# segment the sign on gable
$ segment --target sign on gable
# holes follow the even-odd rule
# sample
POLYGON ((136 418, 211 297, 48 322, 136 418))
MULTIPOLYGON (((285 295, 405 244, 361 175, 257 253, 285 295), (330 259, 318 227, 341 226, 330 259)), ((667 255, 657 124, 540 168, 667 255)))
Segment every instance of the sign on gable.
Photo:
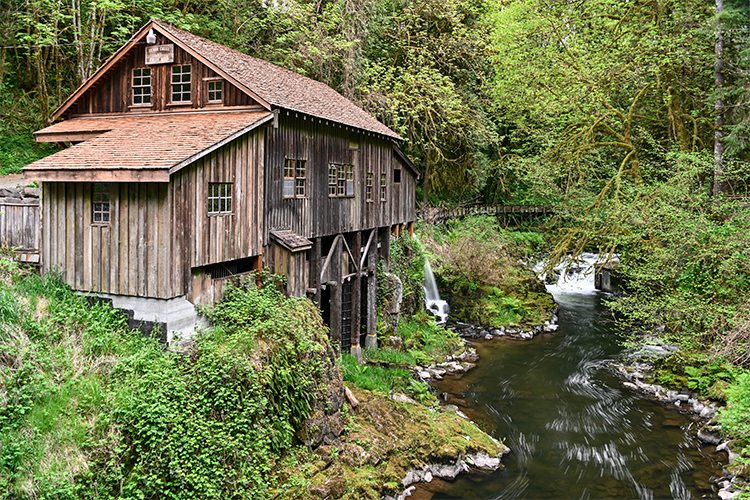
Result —
POLYGON ((166 44, 162 45, 146 46, 145 61, 146 65, 162 64, 174 62, 174 44, 166 44))

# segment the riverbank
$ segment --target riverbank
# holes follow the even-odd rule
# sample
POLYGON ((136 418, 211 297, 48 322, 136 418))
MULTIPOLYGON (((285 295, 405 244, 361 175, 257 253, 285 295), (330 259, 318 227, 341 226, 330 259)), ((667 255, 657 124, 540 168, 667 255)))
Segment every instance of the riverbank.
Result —
POLYGON ((439 391, 450 394, 446 399, 493 436, 501 440, 513 450, 503 461, 506 468, 496 473, 419 486, 420 498, 566 498, 587 497, 596 498, 672 498, 677 492, 681 497, 718 498, 711 476, 721 476, 722 467, 714 450, 698 441, 692 429, 693 419, 627 390, 608 368, 608 360, 617 359, 622 349, 608 310, 601 304, 598 293, 562 292, 554 296, 560 306, 559 330, 553 334, 543 334, 523 342, 507 337, 472 340, 480 358, 476 368, 461 376, 452 376, 435 383, 439 391))

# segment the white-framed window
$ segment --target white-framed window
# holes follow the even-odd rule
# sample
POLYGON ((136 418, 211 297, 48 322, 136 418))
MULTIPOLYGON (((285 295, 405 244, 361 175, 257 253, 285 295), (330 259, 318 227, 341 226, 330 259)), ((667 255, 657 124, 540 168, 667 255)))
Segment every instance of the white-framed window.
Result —
POLYGON ((171 103, 187 103, 191 102, 191 65, 176 65, 172 67, 172 73, 171 86, 172 90, 171 95, 171 103))
POLYGON ((208 215, 224 215, 232 213, 232 193, 233 183, 208 183, 208 215))
POLYGON ((329 197, 354 197, 354 174, 353 165, 347 164, 329 164, 329 197))
POLYGON ((335 197, 337 192, 337 166, 333 164, 329 165, 328 186, 328 191, 329 197, 335 197))
POLYGON ((210 80, 207 83, 208 103, 219 103, 223 102, 223 80, 210 80))
POLYGON ((110 224, 110 187, 108 183, 94 183, 92 191, 92 221, 96 224, 110 224))
POLYGON ((284 166, 284 175, 283 194, 284 198, 303 198, 307 196, 306 181, 306 160, 296 159, 292 159, 286 158, 284 166))
POLYGON ((380 179, 380 200, 382 201, 386 201, 387 191, 386 192, 387 182, 387 177, 385 173, 382 173, 380 179))
POLYGON ((133 91, 132 101, 133 105, 147 105, 151 104, 151 68, 133 68, 132 87, 132 93, 133 91))
POLYGON ((367 172, 366 175, 366 201, 373 201, 373 173, 371 172, 367 172))

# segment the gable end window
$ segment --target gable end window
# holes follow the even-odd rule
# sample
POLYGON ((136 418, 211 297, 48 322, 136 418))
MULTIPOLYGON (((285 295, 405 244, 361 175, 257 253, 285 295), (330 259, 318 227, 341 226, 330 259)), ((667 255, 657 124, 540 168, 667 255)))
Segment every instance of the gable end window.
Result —
POLYGON ((285 159, 284 170, 284 175, 283 194, 284 198, 305 198, 307 193, 306 184, 306 160, 296 159, 285 159))
POLYGON ((97 224, 109 224, 110 220, 110 191, 108 183, 93 183, 92 202, 92 221, 97 224))
POLYGON ((232 213, 232 193, 233 183, 208 183, 208 209, 207 211, 209 216, 218 215, 226 215, 232 213))
POLYGON ((133 96, 132 105, 151 105, 151 68, 135 68, 133 71, 132 86, 133 96))
POLYGON ((177 65, 172 67, 172 73, 171 88, 172 86, 171 99, 171 103, 187 103, 191 102, 191 65, 177 65))
POLYGON ((386 174, 382 173, 384 174, 381 174, 380 183, 380 200, 382 201, 386 201, 386 199, 387 191, 386 193, 387 179, 386 174))
POLYGON ((396 183, 400 183, 401 181, 401 169, 394 169, 393 174, 393 182, 396 183))
POLYGON ((353 165, 347 164, 340 165, 336 164, 329 164, 329 197, 354 197, 354 174, 353 165))
POLYGON ((223 80, 213 80, 207 82, 208 100, 209 103, 219 103, 223 102, 223 80))

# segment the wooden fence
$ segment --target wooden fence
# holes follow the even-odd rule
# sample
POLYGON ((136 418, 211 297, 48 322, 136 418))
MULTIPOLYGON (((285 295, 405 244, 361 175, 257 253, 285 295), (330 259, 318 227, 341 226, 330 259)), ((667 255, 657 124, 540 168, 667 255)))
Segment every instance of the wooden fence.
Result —
POLYGON ((13 249, 19 261, 39 263, 40 235, 40 204, 22 203, 6 203, 0 203, 0 246, 7 247, 13 249))
POLYGON ((417 218, 425 221, 436 222, 452 219, 461 218, 468 216, 481 214, 494 215, 545 215, 553 213, 553 208, 549 206, 531 205, 499 205, 497 206, 482 206, 466 207, 444 208, 430 208, 417 211, 417 218))

